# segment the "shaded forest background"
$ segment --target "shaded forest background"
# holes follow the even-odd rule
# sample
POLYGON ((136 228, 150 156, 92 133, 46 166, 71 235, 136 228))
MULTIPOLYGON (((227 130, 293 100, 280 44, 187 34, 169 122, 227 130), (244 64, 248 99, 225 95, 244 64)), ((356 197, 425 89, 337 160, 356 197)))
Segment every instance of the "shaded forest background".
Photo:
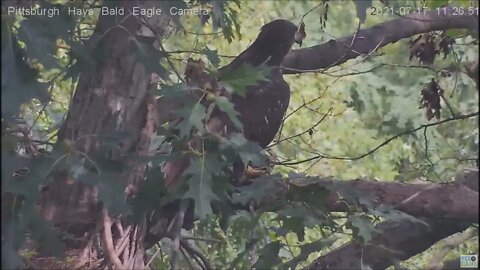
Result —
MULTIPOLYGON (((478 254, 478 1, 440 1, 147 1, 142 3, 131 1, 15 1, 2 1, 2 268, 106 268, 124 269, 151 268, 279 268, 434 269, 458 267, 460 254, 478 254), (183 188, 167 194, 162 185, 161 164, 178 156, 190 134, 202 134, 203 119, 208 118, 208 108, 193 102, 171 110, 165 105, 188 99, 190 86, 183 80, 188 58, 201 59, 212 74, 239 54, 255 39, 262 25, 276 18, 286 18, 297 24, 304 20, 307 38, 286 57, 284 73, 293 93, 288 111, 277 139, 264 151, 238 137, 212 144, 216 150, 194 153, 183 188), (160 16, 139 19, 131 16, 99 16, 100 6, 132 8, 137 5, 164 9, 188 7, 205 8, 210 15, 160 16), (252 184, 233 188, 223 168, 237 158, 259 161, 268 156, 268 174, 252 180, 252 184), (8 5, 93 9, 90 16, 6 16, 8 5), (170 134, 164 120, 170 110, 188 120, 181 124, 179 137, 164 143, 170 134), (415 14, 399 14, 406 7, 422 11, 415 14), (181 199, 185 204, 170 206, 181 199), (194 228, 181 228, 187 222, 194 228)), ((244 69, 221 82, 240 91, 263 77, 259 70, 244 69)), ((235 117, 230 102, 213 98, 212 102, 235 117)))

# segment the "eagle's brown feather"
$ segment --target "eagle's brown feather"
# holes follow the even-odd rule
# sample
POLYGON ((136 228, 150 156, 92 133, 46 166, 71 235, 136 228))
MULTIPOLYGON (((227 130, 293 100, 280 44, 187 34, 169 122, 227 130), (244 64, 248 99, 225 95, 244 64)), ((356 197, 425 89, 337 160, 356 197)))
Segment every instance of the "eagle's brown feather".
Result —
MULTIPOLYGON (((279 129, 290 100, 290 87, 283 78, 280 66, 284 58, 294 44, 297 31, 297 26, 287 20, 279 19, 271 22, 263 26, 259 35, 252 45, 243 52, 229 64, 218 71, 221 73, 234 70, 245 64, 248 64, 255 67, 264 64, 272 68, 267 81, 260 82, 256 85, 248 87, 244 97, 233 94, 230 98, 239 114, 243 127, 243 132, 246 139, 259 144, 262 148, 266 148, 274 138, 279 129)), ((229 133, 238 131, 225 113, 215 109, 206 125, 208 132, 220 136, 225 136, 229 133)), ((189 165, 189 157, 185 157, 167 163, 163 166, 165 186, 170 189, 175 185, 189 165)), ((191 138, 190 147, 200 147, 199 143, 201 143, 199 138, 191 138)), ((191 85, 196 80, 189 80, 191 85)), ((238 165, 233 167, 244 167, 238 165)))

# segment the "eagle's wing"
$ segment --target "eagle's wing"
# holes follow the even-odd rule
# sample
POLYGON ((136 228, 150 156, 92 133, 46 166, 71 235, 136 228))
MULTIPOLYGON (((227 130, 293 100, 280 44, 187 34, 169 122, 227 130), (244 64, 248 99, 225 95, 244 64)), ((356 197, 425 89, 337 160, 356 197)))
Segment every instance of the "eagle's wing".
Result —
POLYGON ((266 148, 271 141, 273 140, 279 129, 286 111, 288 107, 290 99, 290 88, 287 82, 283 78, 279 69, 271 71, 268 82, 263 82, 258 85, 252 86, 247 89, 245 97, 234 95, 232 97, 232 101, 240 115, 240 119, 243 124, 245 138, 250 141, 258 143, 262 148, 266 148))
MULTIPOLYGON (((266 148, 273 139, 278 131, 285 113, 288 107, 290 98, 290 87, 283 78, 280 66, 285 56, 289 51, 296 40, 298 31, 297 26, 286 20, 279 19, 271 22, 263 26, 259 35, 252 45, 243 52, 228 65, 220 69, 220 73, 235 70, 241 66, 247 64, 255 67, 263 64, 272 67, 267 81, 260 82, 256 85, 248 87, 244 97, 233 94, 230 99, 239 113, 245 138, 250 141, 258 143, 262 148, 266 148)), ((211 117, 206 124, 207 131, 218 136, 225 136, 236 130, 229 117, 218 109, 213 111, 211 117)), ((189 157, 185 157, 166 163, 163 168, 166 188, 172 187, 182 175, 189 165, 189 157)), ((193 137, 189 143, 189 147, 200 149, 201 139, 193 137)))

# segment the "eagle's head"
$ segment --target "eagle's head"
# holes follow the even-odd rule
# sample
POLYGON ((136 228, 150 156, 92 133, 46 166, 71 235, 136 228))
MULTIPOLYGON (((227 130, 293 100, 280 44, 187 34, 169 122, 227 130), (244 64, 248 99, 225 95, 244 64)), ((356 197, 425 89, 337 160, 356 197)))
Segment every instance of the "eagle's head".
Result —
POLYGON ((276 38, 276 41, 289 44, 292 46, 295 42, 301 45, 304 38, 305 37, 304 32, 302 33, 304 26, 303 21, 299 28, 293 23, 287 20, 283 19, 277 19, 266 24, 262 26, 261 31, 257 39, 270 38, 276 38))
POLYGON ((264 64, 271 66, 280 66, 285 56, 286 56, 295 42, 301 45, 302 41, 306 36, 304 29, 305 25, 302 22, 298 28, 294 23, 284 19, 277 19, 262 26, 261 30, 255 41, 243 52, 228 65, 220 69, 221 72, 238 68, 240 66, 247 63, 253 66, 258 66, 264 64))
MULTIPOLYGON (((304 27, 303 22, 299 27, 290 21, 283 19, 277 19, 262 26, 261 31, 251 47, 256 52, 257 60, 259 55, 263 56, 262 62, 270 66, 279 66, 287 54, 290 50, 294 43, 302 44, 302 42, 305 37, 304 27)), ((263 64, 261 63, 253 63, 253 65, 263 64)), ((256 59, 252 62, 257 62, 256 59)))

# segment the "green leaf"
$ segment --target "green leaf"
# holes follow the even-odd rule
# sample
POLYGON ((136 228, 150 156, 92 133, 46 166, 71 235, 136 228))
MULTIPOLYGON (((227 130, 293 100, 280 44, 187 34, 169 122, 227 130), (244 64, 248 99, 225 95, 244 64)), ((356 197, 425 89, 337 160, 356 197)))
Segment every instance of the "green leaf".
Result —
MULTIPOLYGON (((38 190, 39 185, 46 185, 50 179, 49 173, 51 173, 53 164, 57 161, 53 156, 42 154, 32 158, 23 158, 15 156, 12 156, 2 153, 2 168, 10 168, 2 172, 2 180, 5 185, 5 190, 14 194, 24 195, 32 200, 38 198, 40 194, 38 190), (28 168, 29 171, 26 175, 14 177, 12 174, 14 171, 22 168, 28 168)), ((61 161, 56 164, 59 165, 61 161)))
POLYGON ((219 84, 225 87, 230 93, 234 93, 239 95, 244 96, 248 86, 257 85, 259 81, 265 81, 269 79, 267 77, 270 72, 269 68, 265 66, 252 67, 250 64, 245 64, 236 69, 231 70, 226 69, 219 77, 219 84))
POLYGON ((163 173, 160 166, 156 166, 149 169, 146 176, 146 180, 144 182, 141 186, 139 191, 132 201, 132 207, 134 218, 135 220, 140 221, 144 214, 160 206, 161 200, 161 194, 163 177, 163 173))
POLYGON ((137 49, 135 53, 136 58, 138 62, 143 63, 148 73, 154 72, 154 73, 158 74, 161 78, 165 80, 169 80, 170 72, 161 65, 160 62, 162 59, 166 58, 167 54, 155 49, 152 44, 152 41, 147 39, 143 40, 139 37, 140 38, 132 38, 135 44, 137 49))
POLYGON ((282 221, 283 225, 283 233, 294 232, 298 236, 299 241, 303 241, 305 233, 304 228, 313 228, 316 226, 330 225, 332 228, 336 225, 327 223, 329 220, 326 218, 318 214, 319 210, 314 211, 301 205, 294 204, 293 206, 288 206, 284 209, 278 211, 277 220, 282 221))
POLYGON ((113 216, 120 214, 123 215, 127 215, 131 214, 131 210, 128 204, 125 199, 125 188, 120 181, 122 175, 120 174, 121 170, 118 170, 118 172, 109 172, 103 171, 99 176, 99 186, 98 184, 99 191, 98 195, 99 199, 103 202, 104 206, 109 210, 109 214, 113 216))
POLYGON ((20 22, 20 26, 18 30, 18 38, 25 43, 26 56, 27 55, 29 59, 36 59, 47 69, 60 67, 59 60, 55 56, 57 49, 57 40, 61 39, 69 43, 71 40, 71 31, 74 29, 76 21, 67 11, 67 7, 65 5, 53 4, 46 2, 40 2, 40 9, 58 9, 60 14, 53 16, 30 16, 20 22))
POLYGON ((221 111, 225 112, 233 123, 239 130, 243 130, 243 126, 238 117, 239 113, 235 110, 234 105, 229 99, 223 96, 219 96, 215 97, 215 104, 218 106, 221 111))
POLYGON ((352 215, 348 217, 348 221, 350 222, 353 227, 354 234, 359 236, 363 239, 364 243, 368 243, 373 238, 374 234, 379 232, 373 225, 369 218, 363 215, 352 215))
MULTIPOLYGON (((233 42, 234 34, 233 30, 235 29, 237 35, 241 38, 240 31, 240 26, 236 19, 238 14, 236 10, 231 7, 233 6, 228 5, 226 0, 221 0, 219 1, 212 1, 212 10, 211 14, 212 16, 213 30, 216 32, 218 28, 221 28, 223 33, 224 38, 229 42, 227 43, 233 42)), ((241 7, 239 1, 231 1, 236 3, 237 7, 241 7)))
POLYGON ((281 261, 278 255, 278 253, 282 245, 280 242, 276 241, 277 242, 273 242, 269 243, 263 247, 260 253, 259 258, 253 267, 256 269, 272 269, 272 267, 280 263, 281 263, 281 261))
POLYGON ((76 41, 69 41, 68 43, 71 49, 71 56, 77 60, 77 63, 74 64, 69 71, 70 75, 69 76, 73 78, 78 74, 75 73, 87 70, 91 71, 96 69, 97 65, 105 56, 104 54, 101 54, 99 50, 96 50, 96 46, 100 38, 96 36, 92 36, 88 44, 84 44, 80 42, 76 41))
POLYGON ((302 186, 296 185, 293 182, 290 186, 289 191, 286 197, 292 201, 296 201, 308 204, 311 207, 315 207, 319 209, 323 208, 325 200, 330 193, 328 189, 322 186, 314 185, 302 186))
POLYGON ((301 246, 301 251, 299 255, 293 259, 281 265, 280 269, 295 269, 299 263, 306 260, 311 253, 317 252, 327 247, 330 247, 337 239, 337 237, 332 236, 310 243, 301 246))
POLYGON ((26 19, 28 20, 23 20, 20 24, 18 35, 19 40, 23 41, 26 47, 25 51, 30 59, 37 59, 44 67, 48 69, 55 68, 59 68, 59 64, 57 59, 54 56, 57 47, 56 42, 57 37, 45 31, 44 26, 37 21, 33 19, 26 19))
POLYGON ((30 101, 31 99, 36 98, 42 102, 46 102, 49 98, 48 89, 48 83, 38 82, 38 71, 30 66, 29 65, 24 58, 25 54, 24 50, 19 45, 16 40, 11 34, 4 24, 2 22, 2 62, 1 66, 2 80, 2 99, 1 103, 2 107, 2 118, 7 119, 11 118, 17 115, 22 104, 30 101))
POLYGON ((279 180, 275 177, 271 176, 265 176, 258 178, 249 185, 237 188, 239 193, 234 195, 232 201, 235 203, 239 203, 243 205, 247 205, 250 202, 260 203, 263 200, 270 194, 275 194, 275 190, 282 186, 278 184, 279 180))
POLYGON ((218 67, 219 63, 220 63, 220 59, 218 55, 218 51, 216 50, 211 50, 207 45, 204 50, 201 51, 201 53, 205 54, 210 62, 216 67, 218 67))
POLYGON ((185 173, 190 178, 188 182, 189 187, 183 198, 190 198, 194 200, 195 215, 202 219, 213 213, 212 212, 211 201, 218 200, 217 196, 212 190, 212 176, 218 166, 217 162, 213 161, 211 155, 205 155, 204 158, 192 158, 189 167, 185 173))
POLYGON ((125 184, 121 181, 123 176, 121 172, 127 171, 131 168, 125 167, 125 162, 108 159, 100 153, 93 159, 100 172, 97 174, 97 178, 89 181, 96 181, 98 184, 98 197, 103 203, 105 207, 109 210, 109 214, 113 216, 118 214, 129 215, 131 212, 130 206, 125 199, 125 184))
POLYGON ((283 221, 283 224, 282 229, 285 229, 285 232, 294 232, 297 236, 299 241, 303 242, 304 240, 305 232, 304 219, 301 217, 287 217, 283 217, 278 219, 283 221))
POLYGON ((266 162, 265 157, 262 153, 261 147, 256 143, 248 141, 242 134, 238 133, 233 133, 229 139, 222 138, 222 147, 223 149, 232 147, 231 148, 240 157, 244 164, 251 162, 257 166, 263 166, 266 162))
POLYGON ((179 135, 181 138, 188 137, 192 128, 195 127, 199 132, 201 134, 205 133, 205 129, 203 121, 206 117, 206 108, 200 103, 197 102, 192 105, 190 102, 190 105, 186 105, 182 108, 175 112, 180 115, 183 119, 177 126, 180 131, 179 135))
POLYGON ((43 219, 39 214, 35 207, 33 201, 29 207, 24 210, 22 214, 29 218, 30 227, 32 231, 32 238, 41 244, 42 251, 43 251, 48 255, 57 256, 61 255, 61 253, 65 248, 65 244, 60 240, 56 234, 52 223, 43 219))

